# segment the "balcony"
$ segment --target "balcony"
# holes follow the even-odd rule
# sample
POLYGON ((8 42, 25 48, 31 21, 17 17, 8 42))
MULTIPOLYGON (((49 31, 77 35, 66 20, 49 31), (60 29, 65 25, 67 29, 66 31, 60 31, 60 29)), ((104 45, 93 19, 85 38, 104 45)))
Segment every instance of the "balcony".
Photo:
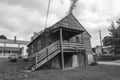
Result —
POLYGON ((80 51, 85 49, 84 46, 84 44, 76 43, 71 43, 63 42, 63 51, 66 52, 80 52, 80 51))

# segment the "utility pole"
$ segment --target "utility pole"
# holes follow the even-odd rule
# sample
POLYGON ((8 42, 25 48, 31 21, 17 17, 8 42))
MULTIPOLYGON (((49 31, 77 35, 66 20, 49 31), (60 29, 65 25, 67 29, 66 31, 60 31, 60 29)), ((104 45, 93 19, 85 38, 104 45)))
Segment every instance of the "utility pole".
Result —
POLYGON ((103 53, 102 41, 101 30, 99 30, 99 34, 100 40, 101 52, 103 53))
POLYGON ((48 17, 49 13, 50 5, 50 0, 49 0, 48 5, 46 17, 45 24, 45 29, 47 26, 48 17))

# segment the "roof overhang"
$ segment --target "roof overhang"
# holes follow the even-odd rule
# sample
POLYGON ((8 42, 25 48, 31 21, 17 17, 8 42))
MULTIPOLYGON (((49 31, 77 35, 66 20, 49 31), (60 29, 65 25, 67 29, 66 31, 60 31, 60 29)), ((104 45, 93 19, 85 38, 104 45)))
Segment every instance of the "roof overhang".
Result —
POLYGON ((70 39, 72 37, 80 34, 84 32, 83 30, 71 29, 71 28, 60 27, 58 28, 57 28, 53 30, 53 34, 59 34, 56 36, 59 36, 60 30, 60 28, 62 28, 63 31, 62 32, 64 41, 65 40, 70 39))

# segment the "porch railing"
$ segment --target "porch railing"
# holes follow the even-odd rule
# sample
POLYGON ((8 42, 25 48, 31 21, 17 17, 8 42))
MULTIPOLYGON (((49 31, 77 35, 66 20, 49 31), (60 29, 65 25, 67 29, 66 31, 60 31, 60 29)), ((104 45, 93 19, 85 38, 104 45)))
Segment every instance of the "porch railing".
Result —
POLYGON ((63 42, 63 49, 66 53, 67 52, 73 51, 71 52, 75 51, 84 50, 85 49, 84 44, 78 43, 69 43, 63 42))
MULTIPOLYGON (((51 59, 56 55, 61 52, 61 48, 60 41, 57 41, 53 43, 47 47, 43 49, 35 54, 34 55, 36 58, 36 65, 32 67, 35 68, 33 70, 37 69, 38 68, 45 63, 51 59)), ((62 47, 64 52, 74 52, 84 49, 84 44, 76 43, 69 43, 63 42, 63 46, 62 47)))

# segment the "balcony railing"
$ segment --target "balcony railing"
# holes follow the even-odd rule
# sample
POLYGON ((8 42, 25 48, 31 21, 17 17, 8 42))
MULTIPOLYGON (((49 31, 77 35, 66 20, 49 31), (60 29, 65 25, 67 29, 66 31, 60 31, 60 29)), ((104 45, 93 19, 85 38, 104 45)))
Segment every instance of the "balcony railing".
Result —
POLYGON ((63 42, 63 51, 66 52, 77 52, 81 50, 82 50, 86 49, 84 48, 84 44, 78 43, 69 43, 63 42))
MULTIPOLYGON (((85 49, 84 44, 78 43, 72 43, 74 42, 70 43, 72 42, 68 43, 69 42, 63 42, 63 51, 66 52, 78 52, 85 49)), ((53 49, 50 49, 55 46, 57 47, 55 49, 60 50, 61 50, 61 48, 60 41, 57 41, 53 43, 47 47, 43 49, 36 53, 38 54, 42 54, 45 55, 47 50, 48 50, 49 53, 53 52, 55 50, 53 49)), ((33 54, 29 57, 34 57, 36 54, 33 54)))

